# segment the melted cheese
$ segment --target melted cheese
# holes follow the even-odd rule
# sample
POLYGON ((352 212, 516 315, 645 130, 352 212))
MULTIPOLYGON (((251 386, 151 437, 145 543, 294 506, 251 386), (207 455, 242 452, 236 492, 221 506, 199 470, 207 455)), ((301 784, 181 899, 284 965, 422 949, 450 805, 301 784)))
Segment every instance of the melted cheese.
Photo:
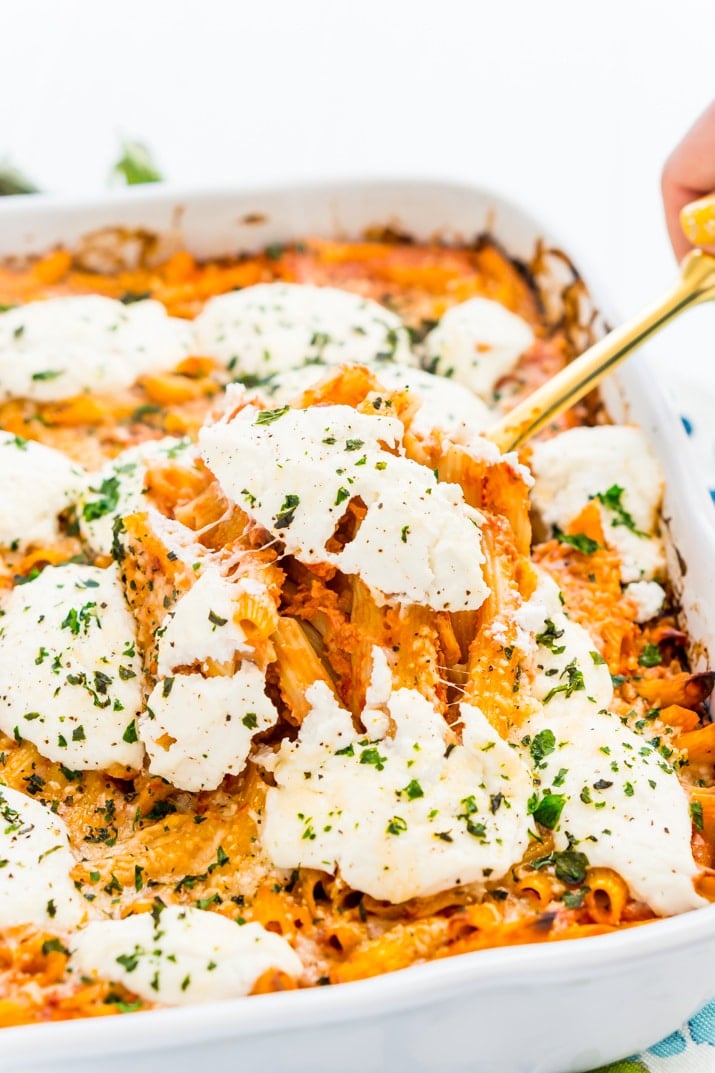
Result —
POLYGON ((188 322, 169 317, 160 302, 142 301, 127 305, 112 299, 95 295, 56 298, 29 303, 0 314, 0 399, 19 397, 42 402, 54 401, 90 392, 106 393, 128 387, 143 373, 173 368, 193 352, 192 328, 188 322))
POLYGON ((585 629, 569 621, 560 606, 557 587, 544 576, 533 598, 520 614, 520 622, 535 631, 533 691, 542 708, 519 728, 518 739, 529 748, 537 735, 549 730, 553 736, 552 751, 537 750, 534 773, 537 796, 551 792, 563 796, 563 807, 553 835, 557 851, 568 849, 571 844, 586 855, 590 864, 614 869, 626 880, 632 895, 662 915, 674 914, 705 904, 692 887, 697 871, 691 852, 691 823, 688 800, 673 768, 648 736, 632 730, 606 708, 613 695, 610 677, 585 629))
POLYGON ((70 877, 70 871, 75 863, 70 850, 67 829, 62 819, 38 801, 8 787, 0 786, 0 928, 32 923, 41 927, 67 928, 77 925, 86 914, 86 904, 78 894, 70 877))
POLYGON ((0 726, 5 733, 34 742, 41 754, 72 769, 101 770, 116 765, 140 769, 144 751, 136 736, 135 719, 141 707, 140 675, 141 663, 135 647, 135 624, 126 604, 116 568, 100 569, 95 567, 71 564, 47 568, 34 580, 16 588, 8 595, 0 623, 0 726))
POLYGON ((587 856, 590 865, 615 869, 627 883, 632 896, 646 903, 654 912, 665 916, 679 913, 707 904, 695 891, 692 881, 698 873, 691 851, 691 822, 688 799, 672 768, 653 744, 621 723, 620 719, 603 708, 599 712, 575 695, 559 715, 547 709, 524 724, 520 731, 530 736, 549 728, 556 736, 556 749, 544 758, 536 772, 540 793, 552 790, 566 798, 554 836, 555 850, 566 850, 572 844, 587 856))
POLYGON ((565 529, 591 499, 600 495, 608 499, 607 493, 612 489, 622 489, 619 501, 622 511, 600 504, 606 542, 620 553, 622 562, 621 575, 624 582, 653 578, 664 570, 663 544, 657 534, 658 513, 662 495, 663 483, 661 472, 640 429, 627 426, 598 426, 571 429, 548 440, 535 443, 532 450, 532 470, 535 480, 532 496, 534 506, 546 525, 565 529))
POLYGON ((285 544, 286 550, 305 563, 332 563, 346 573, 359 575, 379 596, 445 610, 478 609, 488 592, 481 570, 483 559, 477 512, 465 504, 460 487, 438 482, 432 472, 419 464, 383 449, 383 443, 395 449, 401 440, 402 424, 394 418, 363 415, 346 406, 311 407, 305 410, 263 411, 247 406, 236 415, 204 427, 199 435, 202 456, 227 495, 285 544), (351 498, 358 496, 368 510, 354 538, 340 551, 326 549, 351 498))
POLYGON ((279 970, 295 978, 302 974, 302 963, 286 940, 256 923, 241 925, 215 913, 194 908, 167 906, 158 914, 140 913, 122 919, 91 922, 73 938, 72 964, 76 972, 118 982, 145 1000, 166 1005, 180 1005, 223 1000, 248 995, 261 974, 271 969, 279 970))
MULTIPOLYGON (((428 436, 433 429, 478 432, 488 429, 495 421, 496 415, 482 400, 456 381, 397 363, 383 363, 371 366, 385 389, 391 391, 407 388, 420 405, 411 423, 411 430, 420 435, 428 436)), ((326 365, 310 365, 277 374, 259 388, 262 394, 277 403, 289 402, 320 381, 326 375, 326 365)))
POLYGON ((321 361, 327 364, 346 362, 363 363, 379 360, 417 364, 410 350, 408 334, 400 318, 374 301, 337 288, 287 283, 265 283, 210 299, 194 323, 197 351, 224 364, 236 374, 262 377, 309 362, 321 361))
MULTIPOLYGON (((190 590, 180 598, 175 607, 165 618, 158 632, 158 676, 163 677, 180 667, 188 667, 209 659, 224 662, 233 658, 236 653, 247 654, 251 651, 242 628, 235 620, 236 600, 245 593, 255 591, 257 583, 251 579, 228 580, 214 567, 206 567, 190 590)), ((265 587, 259 586, 259 592, 265 592, 265 587)))
POLYGON ((86 478, 85 471, 59 451, 0 430, 0 545, 27 547, 32 545, 52 543, 59 535, 58 515, 69 507, 83 486, 86 478))
POLYGON ((625 586, 624 594, 634 600, 637 610, 636 621, 641 624, 647 622, 660 613, 665 602, 666 594, 661 585, 653 581, 636 581, 625 586))
POLYGON ((569 699, 576 693, 596 710, 607 706, 613 698, 613 684, 608 668, 603 662, 588 631, 578 624, 570 621, 564 611, 557 584, 546 574, 540 572, 540 581, 531 599, 518 610, 516 618, 520 631, 520 647, 531 654, 530 676, 532 693, 550 714, 570 709, 569 699))
POLYGON ((534 335, 528 323, 496 301, 476 296, 448 310, 424 341, 425 357, 431 370, 445 376, 452 377, 486 400, 492 399, 495 386, 501 378, 512 370, 521 356, 534 343, 534 335))
MULTIPOLYGON (((478 708, 462 703, 463 741, 458 745, 440 714, 416 690, 402 689, 387 694, 386 708, 395 728, 393 737, 388 736, 388 721, 380 710, 363 711, 364 732, 356 732, 349 712, 339 706, 323 683, 314 683, 306 693, 312 707, 294 743, 285 739, 271 763, 277 787, 268 791, 261 836, 264 849, 279 868, 310 867, 340 874, 349 885, 374 897, 395 902, 436 893, 453 886, 501 876, 524 851, 528 839, 526 805, 532 780, 517 753, 500 739, 478 708)), ((385 674, 381 688, 379 667, 385 656, 374 648, 373 690, 368 705, 385 696, 385 674)))
POLYGON ((78 504, 78 516, 82 538, 96 554, 111 554, 114 522, 117 518, 146 508, 148 502, 145 492, 146 466, 156 462, 178 460, 187 465, 196 459, 195 447, 186 439, 167 437, 157 441, 150 441, 125 450, 109 462, 98 472, 88 476, 78 504))
POLYGON ((234 676, 203 678, 200 674, 178 675, 160 680, 148 698, 146 711, 139 720, 139 734, 147 749, 150 772, 161 776, 178 788, 194 792, 216 788, 226 774, 238 775, 244 768, 254 735, 263 732, 277 723, 278 712, 265 693, 265 674, 252 664, 246 661, 234 676))

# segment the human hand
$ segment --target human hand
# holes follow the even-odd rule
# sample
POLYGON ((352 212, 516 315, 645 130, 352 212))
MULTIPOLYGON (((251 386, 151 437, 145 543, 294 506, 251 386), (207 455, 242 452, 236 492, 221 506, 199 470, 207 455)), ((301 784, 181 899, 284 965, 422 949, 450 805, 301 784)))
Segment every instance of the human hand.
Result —
POLYGON ((679 261, 693 246, 684 235, 680 222, 680 212, 685 205, 706 195, 715 193, 715 100, 696 121, 670 155, 662 172, 661 187, 667 227, 674 252, 679 261))

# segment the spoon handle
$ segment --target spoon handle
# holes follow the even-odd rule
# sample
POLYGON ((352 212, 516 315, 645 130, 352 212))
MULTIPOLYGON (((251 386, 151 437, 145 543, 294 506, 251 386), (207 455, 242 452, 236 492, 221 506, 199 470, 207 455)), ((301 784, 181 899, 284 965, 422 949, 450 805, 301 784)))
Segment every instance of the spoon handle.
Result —
POLYGON ((715 298, 715 257, 695 249, 683 259, 679 280, 659 302, 625 324, 612 331, 578 357, 519 404, 488 431, 487 436, 503 451, 514 450, 545 427, 561 413, 576 403, 637 348, 674 318, 693 304, 715 298))

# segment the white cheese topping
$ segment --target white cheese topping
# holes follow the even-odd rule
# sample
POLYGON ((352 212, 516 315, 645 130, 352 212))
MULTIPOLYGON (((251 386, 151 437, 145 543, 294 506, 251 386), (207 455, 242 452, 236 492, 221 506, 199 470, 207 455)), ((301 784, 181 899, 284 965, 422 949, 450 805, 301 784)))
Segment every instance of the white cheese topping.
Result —
POLYGON ((212 298, 194 322, 197 352, 215 359, 237 374, 262 377, 309 362, 320 361, 330 365, 343 362, 366 363, 377 359, 417 364, 410 350, 408 333, 399 317, 374 301, 336 288, 287 283, 266 283, 212 298))
MULTIPOLYGON (((448 748, 452 734, 440 714, 416 690, 400 689, 390 694, 386 705, 395 727, 394 737, 386 736, 387 721, 382 713, 363 712, 367 732, 356 732, 349 712, 339 707, 324 683, 314 683, 306 694, 312 706, 295 742, 284 741, 272 762, 276 786, 268 791, 261 836, 265 850, 279 868, 310 867, 339 873, 350 886, 391 903, 436 893, 453 886, 500 876, 522 855, 528 841, 526 805, 532 781, 517 752, 501 740, 477 707, 462 703, 463 741, 448 748)), ((374 665, 379 666, 381 652, 374 650, 374 665)))
POLYGON ((636 581, 625 586, 624 594, 635 601, 637 609, 636 622, 641 623, 648 622, 661 612, 666 596, 664 589, 655 581, 636 581))
MULTIPOLYGON (((397 363, 383 363, 370 366, 386 390, 392 391, 407 388, 420 404, 411 424, 412 431, 426 437, 435 428, 453 431, 482 432, 493 424, 497 415, 479 398, 460 384, 450 379, 397 363)), ((325 365, 309 365, 277 374, 259 388, 262 394, 276 403, 284 403, 292 400, 317 383, 330 371, 325 365)))
POLYGON ((657 535, 658 515, 663 486, 662 474, 641 431, 629 426, 575 427, 533 447, 531 467, 535 480, 532 496, 533 504, 545 525, 565 529, 592 498, 598 497, 607 544, 618 551, 622 560, 621 575, 624 582, 653 578, 665 568, 662 542, 657 535))
POLYGON ((88 475, 78 505, 78 513, 81 536, 95 553, 110 554, 113 540, 113 526, 116 518, 141 510, 146 509, 145 482, 147 467, 153 463, 177 460, 188 466, 196 459, 196 450, 189 440, 166 437, 129 448, 107 463, 100 471, 88 475))
POLYGON ((252 664, 246 661, 234 676, 203 678, 200 674, 178 675, 159 681, 148 699, 146 711, 139 719, 139 733, 149 756, 149 771, 161 776, 178 788, 194 792, 216 788, 226 774, 238 775, 243 769, 254 737, 277 723, 278 712, 265 693, 265 674, 252 664))
POLYGON ((35 544, 50 543, 59 536, 58 515, 70 505, 84 484, 86 474, 82 467, 73 462, 59 451, 0 430, 0 544, 26 547, 35 544))
POLYGON ((550 793, 561 798, 559 819, 553 830, 556 851, 573 847, 586 855, 590 864, 614 869, 625 879, 633 895, 662 915, 675 914, 705 904, 692 887, 697 871, 690 846, 691 822, 687 797, 672 766, 654 742, 630 729, 605 708, 613 696, 610 677, 585 629, 567 619, 559 604, 557 587, 544 576, 533 598, 520 612, 519 623, 536 631, 534 693, 543 707, 517 730, 519 739, 531 750, 538 801, 550 793))
POLYGON ((475 297, 449 309, 424 340, 425 357, 431 371, 450 377, 465 385, 484 399, 491 400, 495 386, 500 379, 514 368, 520 357, 534 342, 533 331, 526 321, 497 302, 486 298, 475 297))
POLYGON ((135 625, 126 603, 117 570, 71 564, 47 568, 35 579, 12 590, 4 605, 5 616, 0 619, 0 726, 5 733, 34 742, 41 754, 72 769, 101 770, 116 764, 134 769, 142 767, 143 747, 137 739, 135 719, 141 707, 141 663, 135 647, 135 625))
POLYGON ((263 973, 271 969, 279 970, 295 978, 303 974, 300 959, 285 939, 255 923, 240 925, 216 913, 195 908, 167 906, 158 914, 140 913, 123 919, 91 922, 73 938, 72 966, 80 973, 118 982, 145 1000, 166 1005, 180 1005, 223 1000, 247 995, 263 973))
POLYGON ((567 710, 552 713, 549 707, 523 725, 520 732, 532 736, 550 729, 555 737, 555 747, 536 768, 541 791, 562 794, 565 800, 553 839, 557 851, 568 849, 570 841, 587 856, 590 865, 612 868, 628 883, 631 894, 660 915, 672 915, 707 904, 694 890, 693 880, 698 873, 691 851, 691 822, 688 799, 672 767, 648 739, 625 726, 617 716, 584 703, 583 694, 573 695, 567 710))
POLYGON ((520 608, 516 617, 522 649, 527 650, 528 645, 523 642, 524 635, 531 639, 531 689, 535 697, 542 703, 549 716, 564 709, 570 711, 569 699, 576 694, 595 710, 608 706, 613 696, 613 686, 609 671, 596 649, 593 640, 585 628, 570 620, 563 610, 558 587, 551 577, 541 571, 539 583, 531 599, 520 608))
POLYGON ((460 487, 438 482, 431 470, 382 448, 400 444, 403 428, 396 418, 364 415, 347 406, 312 407, 305 410, 263 411, 247 406, 234 417, 204 427, 199 435, 202 456, 227 495, 284 543, 287 551, 306 563, 332 563, 346 573, 359 575, 375 592, 397 600, 426 605, 439 610, 478 609, 488 593, 481 571, 482 555, 477 512, 465 504, 460 487), (368 510, 354 537, 340 551, 326 549, 351 499, 358 497, 368 510))
POLYGON ((69 874, 75 863, 70 850, 67 829, 64 821, 39 802, 15 790, 0 785, 0 927, 10 927, 29 923, 52 928, 67 928, 77 925, 86 915, 86 905, 77 892, 69 874))
MULTIPOLYGON (((257 583, 251 579, 229 580, 214 567, 208 566, 189 591, 182 596, 166 617, 158 631, 158 676, 163 677, 180 667, 187 667, 211 659, 222 662, 232 659, 236 653, 246 654, 251 651, 242 628, 235 620, 236 600, 247 592, 254 592, 257 583)), ((261 585, 258 591, 265 593, 265 587, 261 585)))
POLYGON ((88 392, 110 392, 130 386, 143 373, 173 368, 192 353, 192 328, 188 322, 169 317, 162 303, 148 300, 125 305, 116 300, 96 295, 56 298, 28 303, 0 314, 0 399, 21 397, 43 402, 59 400, 88 392))

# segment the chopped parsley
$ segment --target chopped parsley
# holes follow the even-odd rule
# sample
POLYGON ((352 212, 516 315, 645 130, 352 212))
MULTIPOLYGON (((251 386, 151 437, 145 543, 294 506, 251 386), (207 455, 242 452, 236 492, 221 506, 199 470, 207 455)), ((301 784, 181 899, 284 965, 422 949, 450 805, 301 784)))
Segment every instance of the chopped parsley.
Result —
POLYGON ((555 828, 559 820, 564 807, 566 803, 566 796, 559 794, 555 794, 550 792, 545 794, 541 801, 533 800, 529 801, 529 811, 540 825, 550 830, 555 828))
POLYGON ((136 725, 136 721, 133 719, 127 726, 122 736, 122 740, 126 743, 131 744, 138 742, 138 737, 136 725))
POLYGON ((544 698, 543 703, 547 704, 556 694, 563 693, 566 698, 570 697, 574 692, 585 689, 585 684, 582 672, 578 668, 574 659, 567 665, 559 676, 559 679, 566 677, 567 681, 550 689, 544 698))
POLYGON ((648 534, 638 529, 632 515, 623 507, 622 500, 624 488, 614 483, 605 493, 598 493, 589 498, 596 499, 604 506, 615 514, 611 524, 614 527, 622 526, 627 528, 637 536, 647 538, 648 534))
POLYGON ((82 510, 82 515, 86 522, 94 521, 116 510, 119 501, 120 485, 118 476, 113 476, 103 480, 98 488, 90 488, 91 492, 98 494, 99 498, 84 503, 82 510))
POLYGON ((255 423, 257 425, 266 425, 274 422, 289 412, 290 406, 286 404, 282 407, 270 410, 265 410, 258 413, 255 423))
POLYGON ((379 754, 378 748, 374 748, 366 748, 361 752, 360 761, 361 764, 369 764, 375 766, 378 771, 382 771, 384 767, 387 758, 379 754))
POLYGON ((584 533, 570 534, 565 533, 557 527, 554 527, 554 537, 561 543, 572 547, 584 555, 591 555, 601 549, 601 545, 584 533))
POLYGON ((529 746, 531 755, 535 765, 538 767, 543 761, 546 756, 554 752, 556 745, 556 739, 553 731, 547 728, 541 731, 535 735, 529 746))
POLYGON ((550 650, 553 654, 557 655, 565 652, 565 645, 556 645, 556 641, 560 639, 564 634, 564 630, 557 630, 554 623, 551 619, 545 619, 545 629, 535 636, 536 643, 550 650))
POLYGON ((287 494, 281 507, 279 512, 275 515, 275 529, 283 529, 289 527, 294 520, 295 512, 300 503, 300 497, 294 494, 287 494))
POLYGON ((663 664, 662 655, 658 646, 659 645, 648 643, 644 647, 639 655, 638 660, 639 665, 648 668, 657 666, 663 664))

